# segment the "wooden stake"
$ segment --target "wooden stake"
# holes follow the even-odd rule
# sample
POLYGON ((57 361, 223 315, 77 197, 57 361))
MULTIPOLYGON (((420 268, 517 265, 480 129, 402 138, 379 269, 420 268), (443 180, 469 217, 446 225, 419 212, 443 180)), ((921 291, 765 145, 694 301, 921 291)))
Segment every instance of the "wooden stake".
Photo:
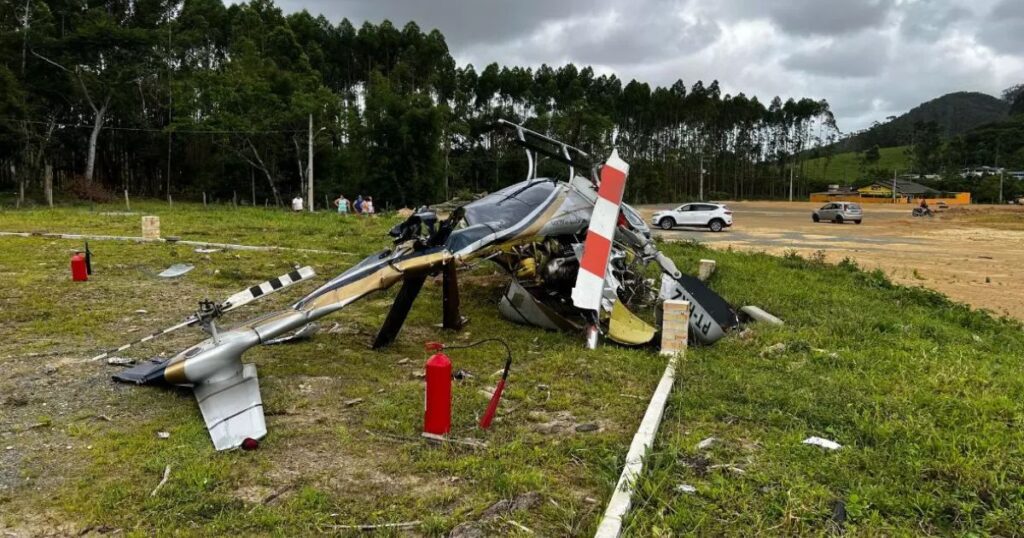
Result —
POLYGON ((44 170, 44 193, 49 207, 53 208, 53 172, 52 165, 46 163, 44 170))
POLYGON ((130 212, 130 206, 129 193, 128 189, 124 189, 124 197, 126 206, 126 210, 130 212))

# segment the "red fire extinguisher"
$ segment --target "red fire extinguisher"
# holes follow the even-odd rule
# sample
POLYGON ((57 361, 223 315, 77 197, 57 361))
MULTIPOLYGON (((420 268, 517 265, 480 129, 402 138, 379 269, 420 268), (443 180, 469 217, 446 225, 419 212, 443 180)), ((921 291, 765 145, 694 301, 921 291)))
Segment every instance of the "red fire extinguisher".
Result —
POLYGON ((448 357, 438 349, 436 353, 429 358, 425 366, 426 380, 424 425, 423 429, 424 433, 438 435, 447 435, 451 428, 452 365, 448 357))
POLYGON ((512 361, 511 349, 506 342, 497 338, 491 338, 478 341, 467 345, 449 346, 439 342, 427 342, 426 351, 436 353, 426 362, 426 401, 424 423, 424 434, 446 435, 450 430, 451 419, 452 365, 450 359, 441 351, 445 349, 465 349, 488 343, 500 343, 505 349, 507 355, 501 379, 496 387, 488 406, 479 423, 481 429, 488 429, 491 425, 504 390, 512 361))
POLYGON ((88 270, 85 257, 80 252, 76 252, 71 258, 71 272, 73 281, 88 281, 88 270))

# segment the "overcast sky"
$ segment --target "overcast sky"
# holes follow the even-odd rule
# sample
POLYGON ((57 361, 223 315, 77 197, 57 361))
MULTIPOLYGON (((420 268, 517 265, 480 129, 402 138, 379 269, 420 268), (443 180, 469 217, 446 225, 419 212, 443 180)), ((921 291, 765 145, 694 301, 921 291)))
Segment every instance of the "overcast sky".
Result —
POLYGON ((488 63, 531 66, 571 63, 592 65, 599 73, 614 73, 621 77, 667 86, 680 77, 689 86, 698 80, 718 80, 724 92, 754 94, 766 102, 773 96, 827 98, 844 133, 858 129, 951 91, 980 91, 998 96, 1003 88, 1024 81, 1024 0, 515 0, 277 0, 287 12, 304 9, 324 15, 334 23, 347 16, 357 27, 365 20, 377 22, 386 18, 400 27, 412 19, 426 31, 438 27, 446 37, 452 54, 460 64, 471 63, 480 70, 488 63))

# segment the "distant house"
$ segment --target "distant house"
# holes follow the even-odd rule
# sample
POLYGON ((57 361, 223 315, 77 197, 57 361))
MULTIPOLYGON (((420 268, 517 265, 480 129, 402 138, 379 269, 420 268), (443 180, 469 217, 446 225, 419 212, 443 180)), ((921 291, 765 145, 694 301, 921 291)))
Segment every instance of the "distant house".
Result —
POLYGON ((895 183, 896 197, 909 200, 923 198, 938 198, 942 193, 939 191, 912 181, 897 179, 894 181, 876 182, 857 190, 861 196, 868 197, 893 198, 893 186, 895 183))
POLYGON ((969 192, 942 192, 913 181, 898 178, 894 181, 890 180, 878 181, 864 187, 854 190, 836 185, 830 185, 827 192, 811 193, 810 202, 827 202, 846 201, 864 203, 882 203, 915 204, 922 199, 927 199, 929 203, 941 201, 950 205, 963 205, 970 204, 971 197, 969 192), (895 197, 893 192, 895 184, 895 197))
POLYGON ((998 175, 1006 170, 999 167, 983 166, 963 169, 960 174, 961 178, 967 178, 971 177, 976 178, 980 178, 986 175, 998 175))

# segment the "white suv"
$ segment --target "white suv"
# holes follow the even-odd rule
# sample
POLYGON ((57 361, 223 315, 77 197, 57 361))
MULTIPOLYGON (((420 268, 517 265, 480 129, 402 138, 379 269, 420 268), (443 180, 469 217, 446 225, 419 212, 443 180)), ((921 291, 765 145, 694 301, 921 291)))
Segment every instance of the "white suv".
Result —
POLYGON ((697 202, 682 205, 674 209, 655 212, 652 218, 652 224, 664 230, 670 230, 677 226, 685 226, 706 227, 715 233, 733 225, 732 212, 725 204, 719 203, 697 202))

